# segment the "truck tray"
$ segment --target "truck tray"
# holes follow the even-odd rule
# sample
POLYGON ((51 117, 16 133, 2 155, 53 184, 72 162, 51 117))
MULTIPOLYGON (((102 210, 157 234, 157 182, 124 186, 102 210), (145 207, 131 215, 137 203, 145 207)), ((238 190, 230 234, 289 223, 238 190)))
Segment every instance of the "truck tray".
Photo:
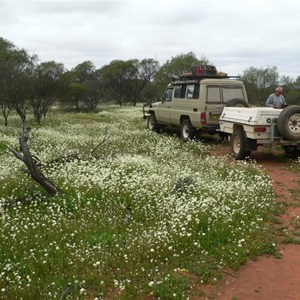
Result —
POLYGON ((219 120, 229 122, 242 124, 249 125, 271 125, 273 118, 277 118, 282 110, 283 109, 277 109, 266 107, 254 107, 250 108, 244 107, 225 107, 222 112, 221 116, 219 120))

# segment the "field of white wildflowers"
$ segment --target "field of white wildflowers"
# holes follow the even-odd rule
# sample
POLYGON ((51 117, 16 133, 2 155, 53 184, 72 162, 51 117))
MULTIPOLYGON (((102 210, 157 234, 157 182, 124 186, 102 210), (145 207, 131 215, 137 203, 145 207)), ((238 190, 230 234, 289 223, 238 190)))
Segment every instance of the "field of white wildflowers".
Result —
POLYGON ((51 198, 29 177, 19 170, 24 166, 10 152, 11 148, 19 149, 18 140, 19 120, 12 116, 8 128, 0 127, 0 299, 104 299, 140 299, 150 294, 159 299, 188 299, 192 294, 191 283, 185 273, 194 274, 203 282, 219 280, 222 268, 228 267, 236 269, 248 259, 262 254, 276 252, 276 241, 270 221, 275 209, 274 196, 269 179, 254 163, 242 162, 229 163, 227 159, 208 156, 208 144, 192 141, 184 144, 177 136, 149 132, 142 117, 141 108, 110 106, 95 114, 67 114, 57 113, 45 120, 42 126, 32 126, 29 143, 31 152, 40 159, 41 171, 65 193, 51 198))

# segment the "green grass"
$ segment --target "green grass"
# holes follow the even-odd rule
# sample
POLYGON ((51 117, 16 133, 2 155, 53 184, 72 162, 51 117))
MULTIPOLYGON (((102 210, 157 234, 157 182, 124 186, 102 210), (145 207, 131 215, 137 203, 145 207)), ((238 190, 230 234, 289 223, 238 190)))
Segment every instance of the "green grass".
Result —
POLYGON ((276 254, 277 250, 275 231, 272 222, 277 209, 271 184, 267 176, 253 162, 241 162, 229 163, 226 158, 208 157, 209 143, 192 141, 184 144, 176 135, 166 133, 158 134, 147 131, 141 108, 110 106, 95 114, 63 114, 56 112, 39 127, 32 126, 30 144, 30 149, 42 162, 41 170, 65 193, 51 198, 29 177, 19 171, 23 164, 9 153, 10 148, 18 149, 18 123, 15 119, 8 128, 0 128, 1 146, 0 175, 0 299, 107 299, 141 299, 148 294, 161 299, 185 299, 193 293, 191 277, 203 282, 219 280, 222 268, 238 269, 249 258, 255 258, 263 253, 276 254))

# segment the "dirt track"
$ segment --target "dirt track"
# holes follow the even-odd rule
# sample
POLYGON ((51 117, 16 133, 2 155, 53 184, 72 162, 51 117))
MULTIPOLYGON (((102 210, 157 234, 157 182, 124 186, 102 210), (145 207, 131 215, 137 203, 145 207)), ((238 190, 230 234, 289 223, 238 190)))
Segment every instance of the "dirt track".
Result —
MULTIPOLYGON (((274 300, 285 299, 296 300, 300 299, 300 245, 295 243, 285 244, 281 243, 280 248, 283 258, 277 259, 271 256, 264 256, 255 261, 250 261, 239 269, 237 272, 232 271, 225 273, 221 281, 214 286, 206 287, 206 296, 194 299, 250 300, 254 299, 265 300, 274 300)), ((277 201, 283 202, 287 204, 287 211, 279 217, 282 226, 290 230, 294 229, 291 223, 296 216, 300 216, 300 175, 291 171, 289 167, 289 163, 282 160, 282 153, 278 153, 267 151, 262 148, 250 155, 272 179, 277 201)), ((229 149, 226 147, 221 150, 213 151, 213 155, 224 155, 229 153, 229 149)), ((297 243, 300 241, 300 228, 297 233, 293 237, 297 243)))

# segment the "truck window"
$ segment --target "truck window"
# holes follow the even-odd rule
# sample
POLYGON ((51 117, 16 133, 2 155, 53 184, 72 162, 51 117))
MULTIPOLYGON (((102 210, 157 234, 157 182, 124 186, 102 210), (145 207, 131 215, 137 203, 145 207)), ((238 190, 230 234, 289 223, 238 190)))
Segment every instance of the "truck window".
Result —
POLYGON ((163 96, 163 101, 170 102, 172 100, 173 86, 172 88, 168 88, 165 92, 163 96))
POLYGON ((201 85, 197 84, 191 84, 187 85, 187 91, 186 98, 189 99, 198 99, 199 97, 199 86, 201 85))
POLYGON ((221 101, 220 87, 218 86, 210 86, 208 87, 207 88, 207 103, 220 103, 221 101))
POLYGON ((236 98, 243 99, 244 99, 244 97, 243 90, 241 86, 223 86, 222 89, 223 98, 223 102, 225 102, 225 103, 231 100, 236 98))
POLYGON ((186 86, 187 88, 186 84, 182 84, 184 85, 176 85, 175 88, 174 94, 174 98, 185 98, 186 86))

